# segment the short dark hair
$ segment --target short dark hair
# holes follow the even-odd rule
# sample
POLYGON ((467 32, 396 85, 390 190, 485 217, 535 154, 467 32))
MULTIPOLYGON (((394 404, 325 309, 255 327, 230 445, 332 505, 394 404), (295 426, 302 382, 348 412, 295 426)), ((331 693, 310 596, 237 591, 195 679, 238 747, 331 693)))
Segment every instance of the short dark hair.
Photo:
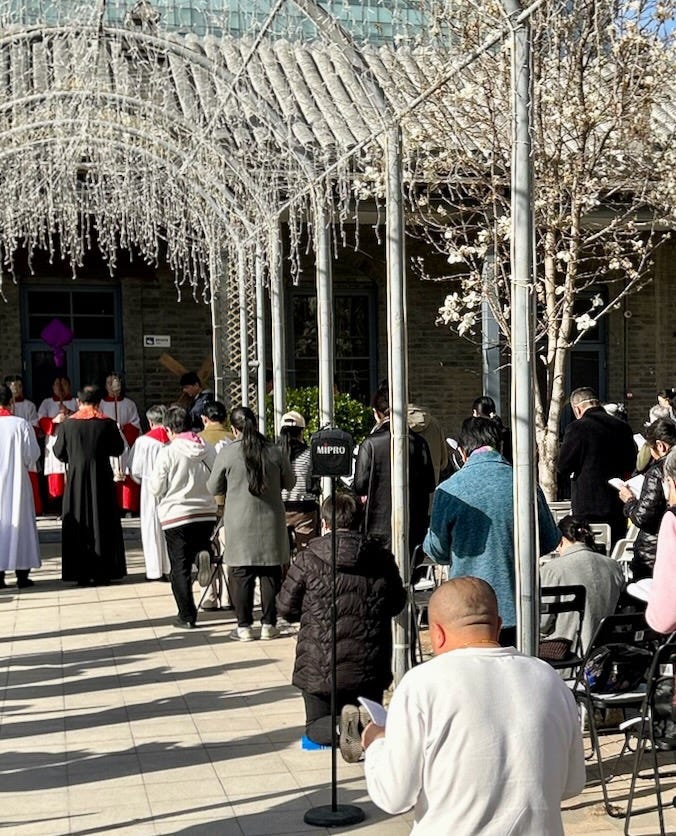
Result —
POLYGON ((78 393, 78 399, 81 403, 89 405, 97 405, 101 402, 103 395, 101 388, 95 384, 88 384, 81 388, 78 393))
POLYGON ((199 377, 195 371, 190 371, 183 374, 180 379, 180 386, 193 385, 201 385, 201 381, 199 377))
POLYGON ((179 434, 186 431, 190 430, 192 426, 188 412, 184 408, 177 406, 168 407, 164 420, 164 424, 165 428, 175 434, 179 434))
POLYGON ((473 410, 477 412, 479 416, 489 418, 496 414, 496 405, 494 399, 489 396, 483 395, 476 398, 473 403, 473 410))
POLYGON ((208 401, 202 410, 202 414, 208 419, 212 421, 216 421, 222 423, 226 420, 227 412, 225 405, 222 402, 213 400, 215 401, 208 401))
MULTIPOLYGON (((356 499, 353 495, 346 493, 337 493, 335 501, 336 529, 358 530, 361 520, 361 508, 356 499)), ((330 528, 332 523, 332 513, 333 505, 331 495, 323 501, 321 508, 321 517, 325 524, 330 528)))
POLYGON ((390 411, 389 396, 389 391, 387 387, 382 386, 377 389, 372 398, 371 405, 373 409, 383 416, 389 416, 390 411))
POLYGON ((676 445, 676 425, 670 418, 660 418, 656 420, 647 428, 645 436, 646 441, 651 448, 655 447, 657 441, 662 441, 672 447, 676 445))
POLYGON ((488 418, 482 417, 472 417, 464 420, 461 429, 458 440, 458 445, 462 449, 466 456, 468 456, 477 449, 484 446, 489 446, 499 451, 501 446, 501 440, 500 431, 495 422, 488 418))
POLYGON ((7 384, 15 382, 19 382, 23 383, 23 379, 21 375, 17 374, 12 375, 6 375, 4 378, 4 384, 8 385, 7 384))
POLYGON ((12 401, 12 393, 10 389, 5 383, 0 386, 0 407, 7 407, 12 401))

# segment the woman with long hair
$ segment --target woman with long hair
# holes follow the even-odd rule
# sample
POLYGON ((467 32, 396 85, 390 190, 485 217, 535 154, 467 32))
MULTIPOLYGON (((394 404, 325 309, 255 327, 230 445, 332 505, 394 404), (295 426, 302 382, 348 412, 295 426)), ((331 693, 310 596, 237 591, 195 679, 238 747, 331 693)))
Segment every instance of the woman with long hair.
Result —
POLYGON ((208 490, 215 495, 222 494, 225 498, 223 519, 224 531, 224 564, 229 567, 232 597, 238 624, 230 638, 241 641, 252 641, 255 637, 252 629, 255 581, 259 579, 261 598, 261 639, 272 639, 278 635, 275 597, 281 586, 282 566, 289 562, 289 547, 282 490, 292 490, 296 481, 288 456, 278 446, 271 443, 258 431, 256 415, 248 407, 240 406, 232 410, 230 418, 234 441, 219 451, 207 484, 208 490))

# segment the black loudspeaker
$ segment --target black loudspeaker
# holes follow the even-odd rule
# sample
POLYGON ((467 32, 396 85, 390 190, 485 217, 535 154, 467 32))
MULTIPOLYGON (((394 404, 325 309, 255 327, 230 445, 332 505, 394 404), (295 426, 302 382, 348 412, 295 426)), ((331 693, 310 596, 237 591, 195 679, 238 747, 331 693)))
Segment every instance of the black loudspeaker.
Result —
POLYGON ((326 428, 318 431, 312 435, 310 443, 312 470, 312 475, 316 477, 338 477, 351 475, 352 469, 352 456, 354 444, 352 436, 348 433, 337 428, 326 428))

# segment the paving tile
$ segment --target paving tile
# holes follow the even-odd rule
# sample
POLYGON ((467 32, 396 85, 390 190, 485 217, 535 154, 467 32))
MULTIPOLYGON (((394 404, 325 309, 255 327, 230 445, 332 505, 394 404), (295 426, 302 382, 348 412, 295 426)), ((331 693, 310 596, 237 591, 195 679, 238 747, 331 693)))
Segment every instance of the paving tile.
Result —
MULTIPOLYGON (((77 590, 60 584, 59 545, 46 545, 39 583, 26 596, 8 590, 0 593, 0 631, 4 638, 0 663, 0 695, 5 713, 0 714, 0 800, 3 827, 17 836, 96 836, 100 834, 220 836, 280 836, 355 833, 365 836, 402 836, 411 830, 412 814, 389 818, 368 801, 362 766, 338 762, 339 800, 361 805, 368 816, 359 826, 327 830, 305 826, 302 816, 309 807, 330 803, 331 754, 301 750, 299 741, 304 725, 303 701, 290 682, 296 643, 291 637, 245 645, 226 640, 234 622, 231 612, 201 616, 199 631, 179 632, 170 625, 175 608, 169 587, 143 580, 143 559, 137 543, 126 540, 130 578, 109 588, 77 590)), ((599 806, 599 787, 590 785, 580 797, 564 804, 565 834, 604 836, 622 833, 623 822, 609 819, 599 806)), ((647 815, 632 822, 632 833, 655 833, 656 817, 647 815)), ((612 783, 612 795, 627 797, 625 775, 612 783)), ((676 810, 667 809, 667 823, 674 830, 676 810)), ((676 787, 667 782, 669 798, 676 787)), ((617 744, 611 738, 604 751, 617 744)))

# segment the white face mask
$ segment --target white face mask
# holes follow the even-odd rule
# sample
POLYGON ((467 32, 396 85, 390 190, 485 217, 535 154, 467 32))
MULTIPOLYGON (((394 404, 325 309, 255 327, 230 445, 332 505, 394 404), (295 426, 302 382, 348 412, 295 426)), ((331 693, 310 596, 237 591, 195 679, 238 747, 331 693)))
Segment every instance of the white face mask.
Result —
POLYGON ((666 500, 669 501, 671 484, 669 479, 665 478, 662 482, 663 491, 666 500))

